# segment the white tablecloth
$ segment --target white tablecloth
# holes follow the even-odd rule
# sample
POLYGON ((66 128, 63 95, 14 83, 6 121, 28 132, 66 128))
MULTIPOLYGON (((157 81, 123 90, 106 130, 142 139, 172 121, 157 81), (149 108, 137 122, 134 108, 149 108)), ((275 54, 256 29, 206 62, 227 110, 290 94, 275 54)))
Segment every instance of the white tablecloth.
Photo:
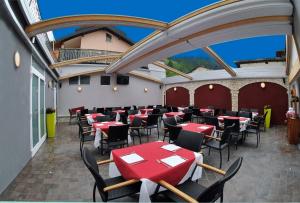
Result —
MULTIPOLYGON (((141 187, 140 191, 139 202, 151 202, 150 197, 154 193, 157 186, 157 183, 150 181, 152 180, 146 179, 141 179, 142 184, 141 187)), ((179 184, 180 184, 186 181, 192 174, 196 165, 196 162, 201 163, 203 163, 203 158, 202 154, 196 153, 194 153, 195 157, 195 159, 188 171, 182 179, 179 184)), ((121 176, 121 175, 118 169, 115 164, 116 163, 110 163, 109 166, 109 175, 111 178, 119 176, 121 176)), ((202 169, 201 167, 197 167, 193 175, 192 180, 194 181, 202 177, 202 169)), ((162 187, 160 187, 160 191, 162 190, 166 190, 162 187)), ((110 156, 111 160, 112 158, 112 153, 110 156)))

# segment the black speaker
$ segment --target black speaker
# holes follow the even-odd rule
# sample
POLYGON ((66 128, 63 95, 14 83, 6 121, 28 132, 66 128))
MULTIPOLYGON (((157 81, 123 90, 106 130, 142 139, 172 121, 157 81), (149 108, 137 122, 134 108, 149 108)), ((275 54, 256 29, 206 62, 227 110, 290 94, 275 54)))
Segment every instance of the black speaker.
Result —
POLYGON ((101 85, 110 85, 110 76, 101 76, 101 85))

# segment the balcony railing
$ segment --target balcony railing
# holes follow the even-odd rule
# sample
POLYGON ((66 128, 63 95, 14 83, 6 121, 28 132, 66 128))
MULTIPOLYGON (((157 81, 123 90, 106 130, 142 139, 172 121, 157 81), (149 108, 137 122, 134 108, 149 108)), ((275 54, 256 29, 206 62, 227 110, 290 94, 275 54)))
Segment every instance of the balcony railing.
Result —
MULTIPOLYGON (((68 60, 77 59, 87 57, 97 56, 108 55, 117 55, 122 53, 120 52, 111 51, 103 50, 85 49, 75 48, 60 48, 59 50, 58 57, 58 61, 60 62, 68 60)), ((91 61, 87 63, 97 64, 99 63, 102 64, 108 64, 112 62, 114 60, 110 60, 104 59, 106 60, 95 61, 91 61)))

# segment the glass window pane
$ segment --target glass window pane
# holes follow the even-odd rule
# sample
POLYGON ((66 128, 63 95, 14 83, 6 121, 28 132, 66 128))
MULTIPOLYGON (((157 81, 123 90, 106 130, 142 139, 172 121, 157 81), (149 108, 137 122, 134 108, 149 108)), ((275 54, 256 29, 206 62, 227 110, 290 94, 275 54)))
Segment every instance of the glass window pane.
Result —
POLYGON ((80 84, 90 84, 90 76, 80 76, 80 84))
POLYGON ((45 106, 44 97, 45 91, 44 87, 45 89, 44 81, 40 80, 40 125, 41 135, 39 136, 43 137, 45 134, 45 106))
POLYGON ((39 141, 39 124, 38 126, 39 121, 39 117, 38 94, 38 83, 39 79, 37 76, 33 75, 32 76, 32 140, 33 148, 39 141))
POLYGON ((75 77, 73 77, 69 78, 69 85, 78 85, 79 79, 79 77, 77 76, 75 77))

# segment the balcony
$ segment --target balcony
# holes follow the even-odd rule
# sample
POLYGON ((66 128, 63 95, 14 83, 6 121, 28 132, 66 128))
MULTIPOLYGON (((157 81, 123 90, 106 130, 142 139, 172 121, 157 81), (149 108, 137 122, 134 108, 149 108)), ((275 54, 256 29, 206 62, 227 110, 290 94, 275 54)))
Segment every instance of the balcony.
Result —
MULTIPOLYGON (((60 48, 57 53, 58 61, 58 62, 62 62, 63 61, 77 59, 85 57, 99 56, 110 55, 117 55, 123 53, 121 52, 103 50, 85 49, 75 48, 60 48)), ((90 64, 109 64, 113 62, 115 60, 113 59, 104 59, 106 60, 93 61, 87 62, 90 64)))

